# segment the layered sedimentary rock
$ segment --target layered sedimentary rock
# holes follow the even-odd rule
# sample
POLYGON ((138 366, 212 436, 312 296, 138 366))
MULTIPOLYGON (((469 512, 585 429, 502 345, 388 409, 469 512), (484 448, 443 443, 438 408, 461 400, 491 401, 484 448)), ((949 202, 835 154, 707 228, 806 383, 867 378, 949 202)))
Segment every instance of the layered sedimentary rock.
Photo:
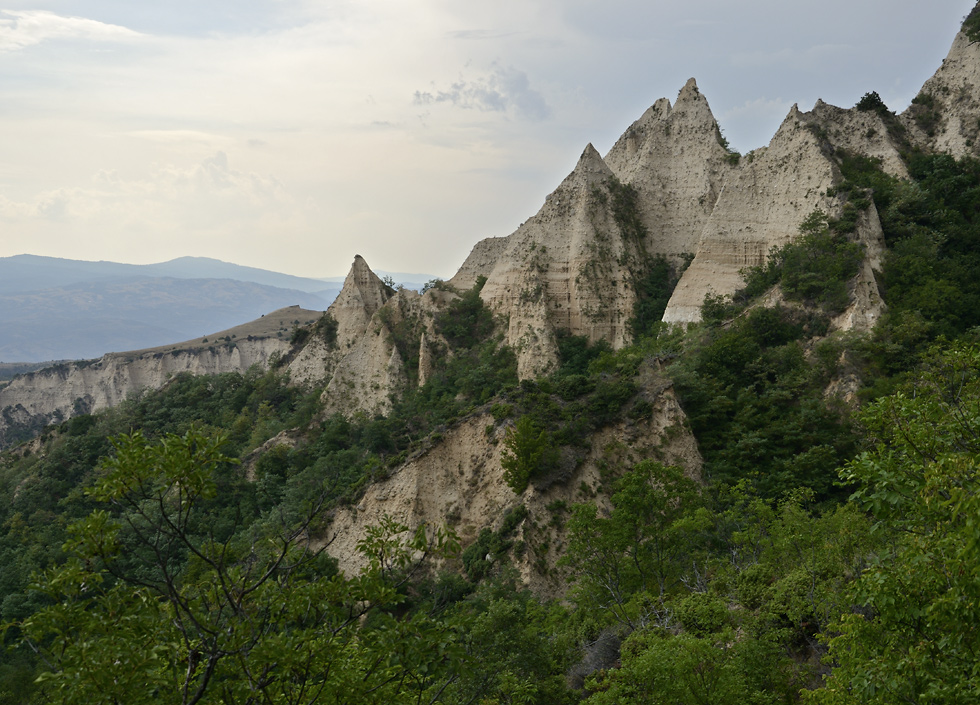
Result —
MULTIPOLYGON (((480 295, 496 314, 508 320, 506 341, 516 349, 520 377, 530 377, 547 370, 556 358, 555 330, 566 329, 594 340, 609 340, 620 346, 628 336, 626 325, 635 298, 629 280, 629 262, 636 256, 638 244, 625 238, 612 213, 613 192, 609 188, 614 175, 591 144, 587 146, 573 171, 546 200, 540 211, 502 243, 480 246, 480 253, 497 253, 492 268, 478 273, 488 277, 480 295)), ((465 285, 477 269, 471 260, 450 284, 465 285)))
MULTIPOLYGON (((739 167, 727 180, 715 207, 702 230, 694 259, 681 278, 670 299, 663 320, 674 324, 700 321, 700 308, 706 295, 729 296, 744 284, 743 270, 764 264, 770 253, 798 238, 803 221, 817 210, 834 219, 841 216, 847 199, 833 191, 843 180, 836 158, 845 151, 879 160, 886 172, 903 179, 908 176, 895 140, 878 114, 872 111, 846 110, 818 101, 813 110, 804 114, 794 105, 766 149, 756 150, 742 159, 739 167)), ((872 205, 860 218, 853 238, 865 248, 866 258, 852 289, 861 292, 846 316, 838 318, 838 326, 869 328, 884 308, 875 283, 874 271, 880 271, 884 244, 877 212, 872 205)))
MULTIPOLYGON (((927 150, 951 153, 955 157, 980 156, 980 45, 961 31, 957 35, 947 56, 938 70, 923 86, 913 103, 902 115, 914 143, 927 150)), ((971 18, 980 12, 980 7, 971 12, 971 18)))
POLYGON ((836 181, 834 164, 822 149, 818 136, 810 129, 797 107, 793 107, 767 148, 757 150, 743 160, 738 170, 727 180, 718 201, 701 234, 694 259, 681 278, 668 304, 664 317, 666 322, 692 322, 700 319, 700 308, 706 294, 729 295, 742 285, 740 270, 763 264, 772 249, 786 244, 798 235, 800 224, 808 214, 818 208, 833 215, 840 205, 825 193, 836 181))
MULTIPOLYGON (((255 364, 263 368, 290 349, 288 338, 275 335, 248 335, 231 339, 227 341, 213 337, 210 343, 195 341, 173 347, 128 353, 108 353, 100 359, 65 363, 14 378, 8 385, 0 389, 0 447, 6 447, 18 429, 39 429, 48 424, 62 421, 81 413, 91 413, 117 405, 132 395, 148 389, 159 389, 177 374, 212 375, 233 372, 244 372, 255 364)), ((295 308, 268 314, 269 318, 283 317, 308 323, 317 313, 295 308)))
POLYGON ((529 377, 549 369, 556 359, 555 333, 561 329, 620 347, 632 338, 628 325, 635 300, 634 277, 639 276, 647 257, 662 254, 675 263, 694 254, 703 224, 708 220, 726 174, 733 169, 728 151, 722 146, 719 128, 705 99, 692 78, 681 91, 675 106, 661 98, 629 128, 604 160, 590 144, 571 173, 547 199, 539 212, 506 238, 493 238, 479 242, 450 283, 461 288, 469 288, 480 274, 488 278, 481 295, 496 313, 509 321, 505 340, 517 350, 520 377, 529 377), (642 230, 624 224, 622 183, 636 191, 634 203, 642 230))
POLYGON ((336 328, 333 340, 327 341, 314 333, 289 362, 290 373, 308 383, 324 386, 321 398, 326 414, 339 413, 351 415, 357 412, 384 413, 389 410, 392 393, 400 391, 405 381, 405 371, 388 327, 390 320, 378 313, 396 296, 418 295, 413 292, 396 292, 377 277, 362 257, 357 255, 346 278, 341 292, 325 313, 335 321, 336 328))
POLYGON ((818 99, 812 111, 804 115, 807 124, 811 125, 820 139, 824 140, 834 150, 840 150, 878 160, 885 172, 898 178, 908 178, 909 174, 901 154, 901 145, 880 114, 873 110, 844 109, 826 103, 818 99))

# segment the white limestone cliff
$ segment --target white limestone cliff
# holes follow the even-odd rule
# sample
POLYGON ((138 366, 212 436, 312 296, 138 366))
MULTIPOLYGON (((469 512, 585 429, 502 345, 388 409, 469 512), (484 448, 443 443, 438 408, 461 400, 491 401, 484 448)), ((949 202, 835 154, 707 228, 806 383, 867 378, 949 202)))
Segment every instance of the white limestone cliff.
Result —
POLYGON ((742 161, 738 170, 727 180, 715 207, 701 232, 694 259, 679 281, 665 311, 664 321, 673 323, 700 321, 700 308, 706 294, 729 295, 743 285, 741 270, 764 263, 770 251, 788 243, 798 235, 800 223, 817 208, 835 216, 841 206, 825 192, 836 183, 836 167, 822 149, 818 139, 795 104, 766 149, 758 150, 742 161))
POLYGON ((265 368, 277 358, 287 353, 290 347, 289 336, 282 337, 282 330, 275 330, 281 323, 310 322, 320 314, 293 307, 271 313, 255 322, 211 336, 209 342, 195 341, 142 351, 106 354, 101 359, 64 363, 15 378, 0 390, 0 448, 9 445, 11 432, 18 427, 40 428, 47 424, 61 422, 81 413, 92 413, 112 407, 145 390, 160 389, 177 374, 213 375, 231 372, 244 372, 254 365, 265 368), (239 331, 232 340, 230 331, 239 331))
POLYGON ((626 326, 634 298, 624 264, 635 252, 635 245, 624 238, 612 214, 609 183, 614 175, 591 144, 587 146, 574 169, 548 198, 540 210, 502 243, 480 244, 480 253, 495 254, 492 268, 477 272, 473 258, 449 284, 465 286, 476 273, 488 277, 480 295, 494 313, 508 320, 506 342, 515 347, 521 379, 545 372, 556 360, 555 330, 566 329, 595 341, 603 338, 621 346, 628 336, 626 326))

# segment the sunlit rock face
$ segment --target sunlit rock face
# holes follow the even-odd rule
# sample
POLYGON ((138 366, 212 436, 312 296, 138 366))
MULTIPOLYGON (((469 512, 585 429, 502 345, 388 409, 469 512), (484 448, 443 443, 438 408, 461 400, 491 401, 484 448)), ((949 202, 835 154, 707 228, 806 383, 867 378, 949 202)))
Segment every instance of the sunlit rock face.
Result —
MULTIPOLYGON (((946 152, 958 158, 965 156, 980 156, 980 46, 961 31, 957 35, 945 60, 933 76, 926 81, 913 103, 901 116, 915 145, 930 151, 946 152)), ((971 16, 977 13, 979 9, 974 9, 971 16)))

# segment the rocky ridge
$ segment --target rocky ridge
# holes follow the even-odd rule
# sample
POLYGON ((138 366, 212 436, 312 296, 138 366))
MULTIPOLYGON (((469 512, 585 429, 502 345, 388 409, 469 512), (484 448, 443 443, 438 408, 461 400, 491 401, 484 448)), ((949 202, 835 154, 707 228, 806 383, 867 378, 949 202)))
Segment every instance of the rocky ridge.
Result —
MULTIPOLYGON (((965 156, 980 156, 980 44, 961 30, 956 36, 947 56, 935 74, 925 82, 912 104, 901 116, 915 144, 932 151, 947 152, 958 158, 965 156)), ((967 18, 966 24, 976 21, 980 13, 980 8, 975 8, 967 18)))
POLYGON ((81 413, 92 413, 117 405, 130 396, 147 389, 159 389, 177 374, 213 375, 228 372, 243 372, 255 364, 263 368, 290 350, 288 327, 310 323, 321 314, 294 306, 277 310, 252 323, 199 339, 153 349, 119 353, 108 353, 99 359, 63 363, 14 378, 8 385, 0 388, 0 449, 17 437, 17 431, 27 429, 39 430, 48 424, 60 422, 81 413))

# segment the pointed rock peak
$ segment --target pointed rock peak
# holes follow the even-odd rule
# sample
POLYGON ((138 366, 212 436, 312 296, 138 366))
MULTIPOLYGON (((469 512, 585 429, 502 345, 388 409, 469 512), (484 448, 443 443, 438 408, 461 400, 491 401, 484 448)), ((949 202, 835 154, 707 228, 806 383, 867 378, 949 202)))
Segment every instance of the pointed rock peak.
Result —
POLYGON ((589 166, 596 166, 600 163, 604 163, 601 156, 590 141, 590 143, 588 143, 579 159, 576 169, 584 165, 589 166))
POLYGON ((666 98, 659 98, 652 106, 646 110, 636 124, 644 124, 656 120, 661 120, 667 117, 671 111, 671 102, 666 98))
POLYGON ((697 85, 695 78, 691 77, 679 93, 677 101, 679 103, 689 100, 695 100, 702 97, 697 85))
POLYGON ((363 276, 366 274, 371 276, 377 278, 372 271, 366 261, 361 255, 356 254, 349 273, 346 279, 349 279, 353 276, 363 276))
POLYGON ((364 309, 367 313, 371 314, 383 305, 389 297, 389 290, 382 280, 372 271, 362 256, 356 255, 341 291, 331 308, 351 306, 364 309))
MULTIPOLYGON (((792 119, 798 119, 802 116, 798 106, 798 103, 794 103, 790 109, 787 115, 787 120, 792 119)), ((822 100, 818 99, 816 105, 815 103, 814 109, 817 109, 822 106, 825 105, 822 100)))
POLYGON ((710 126, 716 122, 705 95, 701 93, 694 78, 690 78, 680 92, 671 114, 671 120, 680 120, 685 123, 696 125, 703 129, 710 126))
POLYGON ((614 174, 590 142, 584 150, 574 169, 558 188, 573 186, 590 185, 597 181, 606 179, 614 174))

